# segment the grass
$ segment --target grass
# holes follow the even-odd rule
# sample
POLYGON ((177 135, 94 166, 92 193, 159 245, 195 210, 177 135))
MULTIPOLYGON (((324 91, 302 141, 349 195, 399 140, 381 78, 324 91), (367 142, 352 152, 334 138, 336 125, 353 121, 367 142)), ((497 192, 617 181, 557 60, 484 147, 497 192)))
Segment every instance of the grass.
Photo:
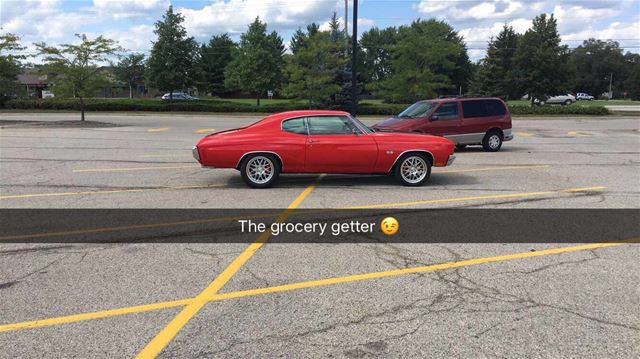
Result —
MULTIPOLYGON (((640 106, 640 101, 624 100, 594 100, 592 101, 579 101, 572 105, 574 106, 576 105, 581 106, 640 106)), ((530 102, 527 100, 510 100, 507 104, 514 105, 525 106, 529 106, 530 102)))

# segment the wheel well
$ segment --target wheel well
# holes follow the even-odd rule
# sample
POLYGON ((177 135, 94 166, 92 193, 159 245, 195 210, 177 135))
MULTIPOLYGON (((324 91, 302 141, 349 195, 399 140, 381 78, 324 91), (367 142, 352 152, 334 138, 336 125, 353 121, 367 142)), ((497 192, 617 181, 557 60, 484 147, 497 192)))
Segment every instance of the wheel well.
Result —
POLYGON ((434 159, 433 156, 430 152, 426 151, 418 150, 412 150, 401 154, 401 155, 397 157, 389 172, 393 172, 398 164, 400 159, 410 154, 417 153, 425 155, 430 163, 432 167, 434 163, 434 159))
POLYGON ((243 154, 237 164, 236 169, 238 170, 240 169, 240 165, 247 156, 256 155, 270 155, 274 157, 279 164, 281 171, 283 167, 283 163, 281 158, 277 153, 268 151, 253 151, 255 152, 250 152, 243 154))
POLYGON ((494 132, 498 132, 501 138, 504 138, 504 134, 502 130, 503 129, 497 128, 492 128, 490 129, 486 132, 487 134, 496 131, 494 132))

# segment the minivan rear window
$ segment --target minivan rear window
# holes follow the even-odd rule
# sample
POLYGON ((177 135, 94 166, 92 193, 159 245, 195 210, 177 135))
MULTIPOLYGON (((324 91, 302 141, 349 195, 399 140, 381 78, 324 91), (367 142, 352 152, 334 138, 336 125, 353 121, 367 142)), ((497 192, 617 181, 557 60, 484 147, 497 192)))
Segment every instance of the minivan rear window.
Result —
POLYGON ((471 100, 467 101, 462 101, 463 113, 464 118, 478 117, 501 116, 506 115, 506 109, 501 101, 497 100, 471 100))

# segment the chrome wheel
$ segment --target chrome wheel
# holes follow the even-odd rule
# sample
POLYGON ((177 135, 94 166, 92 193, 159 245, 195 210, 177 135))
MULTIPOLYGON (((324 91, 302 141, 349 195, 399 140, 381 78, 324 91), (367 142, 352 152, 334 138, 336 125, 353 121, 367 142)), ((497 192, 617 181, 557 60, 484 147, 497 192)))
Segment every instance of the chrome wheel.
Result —
POLYGON ((488 140, 489 147, 492 149, 496 149, 500 147, 501 140, 499 135, 497 134, 493 134, 488 140))
POLYGON ((410 156, 405 159, 401 164, 400 169, 400 174, 403 180, 411 184, 415 184, 420 182, 425 179, 428 174, 428 166, 426 162, 422 157, 416 156, 410 156))
POLYGON ((273 177, 275 171, 273 162, 269 158, 262 156, 255 156, 248 161, 246 165, 246 172, 247 178, 251 181, 256 184, 264 184, 270 181, 273 177))

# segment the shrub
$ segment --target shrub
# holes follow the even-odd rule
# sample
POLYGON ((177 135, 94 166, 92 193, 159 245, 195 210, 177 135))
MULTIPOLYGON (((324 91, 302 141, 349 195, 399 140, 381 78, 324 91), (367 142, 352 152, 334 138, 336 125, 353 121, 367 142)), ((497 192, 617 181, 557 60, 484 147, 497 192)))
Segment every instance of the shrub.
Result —
MULTIPOLYGON (((236 112, 259 113, 270 113, 294 110, 301 110, 308 109, 308 105, 302 102, 295 102, 271 104, 267 104, 257 107, 251 104, 220 100, 203 100, 188 102, 176 102, 170 103, 156 99, 85 99, 86 111, 135 111, 166 112, 170 111, 181 112, 236 112)), ((610 113, 604 106, 582 106, 578 105, 562 106, 549 106, 531 107, 527 105, 508 105, 512 115, 606 115, 610 113)), ((80 110, 79 100, 70 98, 54 98, 52 99, 13 99, 5 101, 4 108, 10 109, 39 110, 80 110)), ((388 116, 397 114, 404 110, 408 105, 404 104, 368 103, 363 103, 358 106, 358 115, 373 115, 388 116)), ((339 110, 341 108, 331 108, 339 110)))

